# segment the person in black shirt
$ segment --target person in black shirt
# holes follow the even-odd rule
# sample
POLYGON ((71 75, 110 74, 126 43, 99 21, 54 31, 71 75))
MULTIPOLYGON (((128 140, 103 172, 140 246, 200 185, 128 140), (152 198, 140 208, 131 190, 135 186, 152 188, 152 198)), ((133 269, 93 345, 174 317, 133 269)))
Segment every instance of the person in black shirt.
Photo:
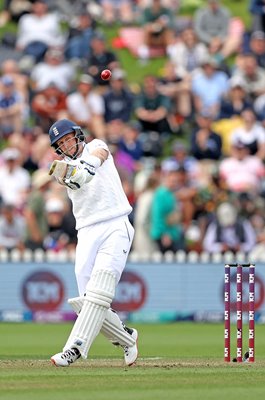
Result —
POLYGON ((197 125, 192 135, 191 140, 191 155, 195 157, 198 160, 206 160, 204 159, 213 160, 219 160, 222 154, 222 140, 220 136, 211 130, 212 117, 210 114, 204 111, 199 114, 196 119, 197 125))
POLYGON ((88 59, 88 68, 87 72, 94 77, 95 83, 101 86, 107 86, 110 82, 102 80, 101 75, 102 70, 107 69, 105 68, 112 70, 119 67, 119 63, 114 52, 107 50, 104 36, 98 32, 92 36, 90 44, 91 46, 91 50, 90 55, 88 59))

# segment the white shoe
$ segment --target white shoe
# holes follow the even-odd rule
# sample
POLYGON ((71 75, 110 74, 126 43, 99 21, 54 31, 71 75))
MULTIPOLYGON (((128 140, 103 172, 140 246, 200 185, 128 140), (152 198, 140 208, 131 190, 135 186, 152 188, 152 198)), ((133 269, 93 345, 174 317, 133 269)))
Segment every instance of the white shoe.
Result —
POLYGON ((73 363, 78 359, 79 359, 81 355, 80 354, 78 350, 74 348, 75 349, 70 349, 63 352, 58 353, 51 357, 51 362, 56 366, 62 367, 66 367, 71 366, 69 365, 73 363))
POLYGON ((132 329, 132 331, 131 335, 135 340, 135 344, 132 346, 120 346, 123 348, 124 352, 124 356, 125 362, 127 366, 130 366, 134 364, 138 356, 138 346, 137 342, 138 338, 138 333, 136 329, 132 329))

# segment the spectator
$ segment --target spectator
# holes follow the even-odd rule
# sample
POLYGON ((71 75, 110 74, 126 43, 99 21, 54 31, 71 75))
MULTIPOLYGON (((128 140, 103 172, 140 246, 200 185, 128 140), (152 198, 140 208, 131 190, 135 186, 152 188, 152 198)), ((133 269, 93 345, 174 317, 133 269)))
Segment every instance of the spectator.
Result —
POLYGON ((180 39, 178 36, 173 43, 169 44, 167 48, 167 53, 171 62, 172 62, 177 70, 180 69, 189 73, 199 67, 208 54, 208 50, 205 44, 201 42, 199 42, 194 30, 194 29, 189 27, 185 29, 181 32, 180 39))
POLYGON ((142 142, 139 137, 140 133, 140 127, 138 123, 136 122, 132 122, 125 125, 119 143, 119 148, 126 153, 128 153, 132 158, 135 162, 136 168, 135 166, 136 171, 141 169, 141 159, 143 155, 143 151, 142 142))
POLYGON ((259 121, 261 121, 262 124, 265 129, 265 94, 264 94, 260 96, 255 100, 253 105, 255 114, 256 114, 259 121))
POLYGON ((90 54, 91 39, 94 33, 95 25, 93 20, 90 14, 81 8, 76 14, 76 18, 73 24, 71 19, 68 34, 67 42, 65 48, 65 54, 67 59, 82 65, 82 61, 83 62, 89 58, 90 54))
POLYGON ((259 30, 265 32, 265 1, 263 0, 250 0, 249 10, 252 15, 252 31, 259 30))
POLYGON ((110 25, 117 22, 118 21, 122 23, 124 25, 132 23, 134 20, 134 10, 133 12, 134 5, 134 1, 132 0, 100 0, 100 3, 102 7, 102 13, 104 22, 108 25, 110 25))
POLYGON ((131 92, 127 87, 125 81, 125 72, 120 69, 114 69, 112 72, 112 76, 110 82, 110 86, 106 93, 105 92, 103 96, 105 107, 104 119, 107 124, 112 122, 114 120, 120 120, 124 122, 128 122, 131 117, 133 106, 133 96, 131 92))
POLYGON ((171 10, 167 7, 165 7, 161 4, 161 0, 152 0, 151 5, 145 8, 142 13, 140 20, 140 22, 144 30, 144 44, 139 47, 139 57, 143 60, 147 60, 149 57, 149 53, 150 47, 160 47, 164 48, 165 52, 168 45, 172 42, 173 32, 173 23, 172 14, 171 10))
POLYGON ((158 178, 156 174, 151 174, 148 178, 145 186, 142 192, 138 195, 135 206, 134 217, 134 222, 135 234, 133 244, 133 249, 137 254, 142 255, 146 254, 151 255, 156 250, 158 250, 157 246, 154 240, 152 240, 150 236, 151 215, 151 207, 155 191, 159 184, 158 178))
POLYGON ((109 85, 109 82, 101 79, 101 71, 107 68, 112 70, 119 67, 119 63, 115 54, 115 53, 107 49, 105 39, 103 35, 99 32, 96 32, 91 39, 91 51, 90 56, 88 60, 88 68, 87 72, 94 77, 95 83, 101 87, 105 87, 109 85))
POLYGON ((176 140, 171 147, 172 151, 172 155, 166 158, 162 162, 162 169, 167 170, 175 168, 176 170, 183 166, 188 175, 189 181, 194 183, 198 183, 198 181, 200 170, 200 164, 194 157, 190 155, 190 152, 186 144, 178 140, 176 140))
MULTIPOLYGON (((15 89, 20 95, 24 101, 26 107, 28 108, 29 94, 29 77, 21 72, 20 71, 18 63, 16 60, 10 58, 6 58, 1 64, 1 75, 4 76, 6 75, 13 79, 14 83, 14 87, 15 89)), ((29 113, 25 113, 26 116, 29 113)))
POLYGON ((16 212, 14 205, 8 204, 4 204, 1 206, 0 221, 0 250, 3 249, 11 250, 15 249, 22 250, 24 249, 24 234, 26 225, 23 217, 16 212))
POLYGON ((229 80, 229 89, 227 93, 225 93, 221 100, 220 106, 220 110, 219 114, 218 119, 228 119, 232 118, 236 116, 240 116, 241 112, 246 109, 251 107, 252 103, 248 97, 246 91, 245 85, 243 79, 237 76, 235 76, 229 80))
POLYGON ((230 13, 228 9, 220 4, 220 0, 208 0, 206 8, 199 8, 194 17, 194 23, 195 31, 200 41, 206 44, 210 50, 211 54, 220 53, 221 57, 224 59, 238 51, 240 43, 240 38, 236 35, 229 35, 229 28, 231 21, 230 13))
POLYGON ((30 176, 27 170, 26 170, 20 166, 21 159, 21 155, 19 151, 15 148, 6 148, 1 154, 4 161, 4 165, 0 167, 0 197, 2 197, 4 203, 11 205, 13 205, 18 209, 22 208, 25 202, 25 198, 30 186, 30 176))
POLYGON ((185 167, 182 165, 177 168, 178 181, 175 189, 175 194, 177 199, 179 203, 182 216, 182 224, 185 230, 189 227, 192 221, 195 214, 195 205, 194 200, 197 193, 197 189, 194 182, 191 181, 185 167))
POLYGON ((94 90, 94 81, 91 75, 86 74, 82 74, 79 79, 76 91, 68 95, 66 101, 68 117, 75 120, 81 127, 86 129, 97 138, 105 138, 104 107, 104 102, 102 96, 94 90))
POLYGON ((200 160, 219 160, 222 155, 222 140, 220 136, 211 129, 211 125, 213 120, 211 114, 205 111, 203 111, 197 115, 196 122, 197 120, 197 126, 194 131, 192 135, 191 142, 191 154, 195 159, 200 160))
POLYGON ((30 77, 31 81, 32 88, 35 92, 46 89, 50 84, 55 82, 57 87, 63 92, 67 92, 70 90, 75 77, 75 71, 70 63, 65 62, 63 53, 62 49, 54 48, 50 47, 45 54, 43 62, 41 62, 34 66, 30 77))
POLYGON ((33 97, 31 107, 32 105, 32 110, 35 114, 36 119, 36 123, 46 132, 51 124, 57 120, 61 115, 65 115, 67 107, 66 106, 66 93, 60 89, 55 81, 50 83, 47 87, 37 92, 33 97))
POLYGON ((161 135, 164 133, 168 134, 170 130, 167 118, 170 110, 171 106, 169 98, 159 93, 157 85, 158 84, 157 77, 149 75, 144 78, 143 87, 142 91, 136 100, 135 105, 135 112, 136 116, 141 124, 144 131, 153 131, 157 132, 161 135))
POLYGON ((224 181, 228 190, 234 193, 250 192, 256 195, 260 193, 262 189, 261 184, 263 178, 265 173, 264 166, 260 158, 254 155, 249 155, 249 149, 244 143, 240 142, 234 142, 232 146, 231 152, 231 156, 224 159, 220 162, 219 169, 220 176, 224 181))
POLYGON ((25 111, 25 104, 22 97, 15 88, 15 83, 12 77, 6 75, 1 78, 0 87, 0 126, 1 124, 0 132, 0 136, 6 136, 10 135, 14 131, 21 133, 23 128, 23 124, 26 112, 25 111))
POLYGON ((249 150, 249 155, 255 155, 261 159, 261 160, 265 160, 265 129, 257 122, 256 117, 252 109, 247 109, 241 112, 241 116, 243 121, 243 125, 237 128, 231 132, 231 140, 232 144, 238 142, 242 142, 249 150))
POLYGON ((254 55, 257 61, 258 66, 264 68, 265 66, 265 32, 261 31, 255 31, 250 34, 246 34, 245 37, 245 43, 242 50, 243 54, 250 53, 254 55))
POLYGON ((40 169, 33 173, 32 178, 32 189, 28 197, 24 211, 24 215, 26 220, 27 226, 27 232, 25 244, 27 248, 29 248, 33 250, 39 248, 43 248, 43 242, 44 238, 47 234, 48 228, 47 220, 45 212, 45 206, 47 199, 47 194, 50 188, 51 178, 49 174, 47 169, 40 169))
POLYGON ((216 211, 216 219, 209 223, 203 242, 203 246, 205 251, 212 253, 231 251, 235 253, 239 251, 246 253, 250 252, 253 248, 256 242, 256 235, 253 227, 248 220, 237 215, 237 210, 230 202, 225 202, 220 204, 216 211))
POLYGON ((181 223, 181 214, 180 205, 175 195, 175 189, 178 183, 178 172, 174 170, 165 173, 160 186, 155 191, 152 203, 151 214, 151 237, 157 244, 159 249, 163 254, 167 251, 171 251, 175 252, 180 249, 184 249, 183 236, 183 231, 181 223))
POLYGON ((220 104, 222 96, 227 92, 228 88, 228 76, 222 71, 217 70, 218 63, 211 57, 207 57, 202 64, 202 68, 197 73, 193 75, 192 80, 192 91, 194 102, 195 110, 199 113, 203 110, 207 109, 213 116, 217 116, 219 112, 220 104))
POLYGON ((239 76, 243 81, 248 95, 251 96, 251 99, 254 100, 259 96, 265 93, 265 72, 262 68, 258 66, 256 58, 253 54, 247 54, 242 56, 239 67, 236 70, 232 76, 239 76))
POLYGON ((176 68, 172 62, 167 61, 164 67, 164 72, 163 77, 159 79, 158 86, 158 92, 163 95, 169 98, 171 102, 171 107, 170 112, 168 116, 168 121, 172 132, 178 132, 182 123, 183 123, 185 118, 190 116, 192 111, 191 90, 191 80, 189 75, 184 71, 180 71, 176 68))
POLYGON ((68 249, 71 242, 73 244, 74 236, 76 239, 76 232, 74 227, 72 231, 67 227, 66 222, 70 222, 68 218, 65 222, 66 209, 66 205, 60 198, 56 197, 49 197, 45 205, 45 213, 47 221, 48 227, 48 231, 44 238, 43 243, 44 249, 49 250, 56 252, 64 249, 68 249))
POLYGON ((48 13, 48 6, 46 0, 35 0, 32 5, 31 12, 21 17, 18 23, 17 42, 16 46, 17 50, 21 50, 23 54, 32 57, 32 61, 33 63, 42 61, 45 53, 49 46, 64 46, 65 42, 65 38, 62 34, 59 21, 56 13, 48 13))

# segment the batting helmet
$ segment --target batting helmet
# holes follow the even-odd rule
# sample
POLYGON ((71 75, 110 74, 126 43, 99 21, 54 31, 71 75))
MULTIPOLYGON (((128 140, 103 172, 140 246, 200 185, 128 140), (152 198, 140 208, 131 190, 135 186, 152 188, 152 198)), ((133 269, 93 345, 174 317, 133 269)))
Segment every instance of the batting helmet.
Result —
POLYGON ((49 129, 49 134, 51 146, 56 147, 55 145, 57 141, 66 135, 71 132, 75 133, 75 137, 81 141, 84 141, 85 137, 83 132, 82 131, 80 126, 76 125, 73 121, 66 119, 56 121, 49 129))
POLYGON ((80 126, 76 125, 73 121, 65 119, 61 119, 63 120, 56 121, 51 127, 49 131, 50 142, 52 147, 54 147, 55 150, 57 154, 66 156, 70 158, 75 159, 77 156, 79 152, 79 144, 85 140, 85 136, 80 126), (61 149, 58 145, 57 143, 61 138, 70 133, 74 133, 74 136, 76 141, 74 154, 68 154, 61 149))

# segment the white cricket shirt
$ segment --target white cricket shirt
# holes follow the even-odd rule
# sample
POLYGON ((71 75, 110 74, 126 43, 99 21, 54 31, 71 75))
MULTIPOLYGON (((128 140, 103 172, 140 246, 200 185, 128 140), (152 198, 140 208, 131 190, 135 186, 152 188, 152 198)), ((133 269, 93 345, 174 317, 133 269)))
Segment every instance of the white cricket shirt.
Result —
MULTIPOLYGON (((67 189, 70 200, 71 199, 73 206, 73 211, 76 221, 76 229, 78 229, 100 222, 109 220, 121 216, 130 214, 132 208, 123 190, 120 178, 114 163, 112 155, 109 153, 107 160, 97 169, 94 178, 89 183, 85 183, 80 189, 76 190, 67 189)), ((99 147, 106 149, 109 152, 108 146, 102 141, 98 139, 94 139, 93 141, 85 145, 82 155, 77 160, 79 163, 81 159, 86 161, 93 150, 99 147)))

